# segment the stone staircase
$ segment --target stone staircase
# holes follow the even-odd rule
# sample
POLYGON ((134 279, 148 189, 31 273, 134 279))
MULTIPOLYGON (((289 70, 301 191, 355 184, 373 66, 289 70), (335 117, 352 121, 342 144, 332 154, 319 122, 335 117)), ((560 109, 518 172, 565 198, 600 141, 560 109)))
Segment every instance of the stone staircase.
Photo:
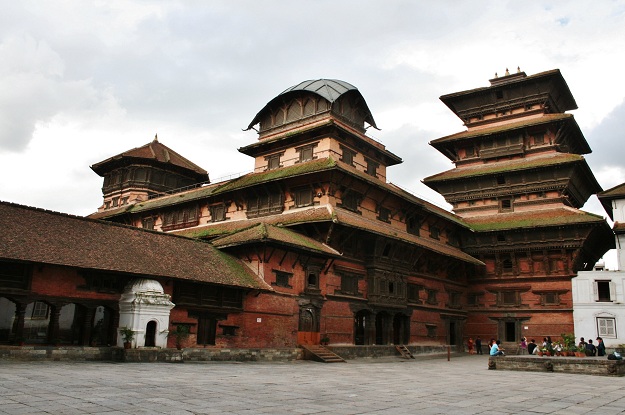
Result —
POLYGON ((299 345, 304 351, 304 358, 307 360, 312 360, 321 362, 326 363, 334 363, 345 362, 345 360, 325 347, 318 345, 299 345))

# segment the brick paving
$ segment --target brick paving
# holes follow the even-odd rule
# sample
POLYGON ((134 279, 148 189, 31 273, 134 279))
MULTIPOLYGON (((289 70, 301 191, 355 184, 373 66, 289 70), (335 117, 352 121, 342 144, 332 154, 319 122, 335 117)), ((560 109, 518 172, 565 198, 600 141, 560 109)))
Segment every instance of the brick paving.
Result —
POLYGON ((574 374, 491 371, 487 369, 488 356, 467 356, 453 357, 449 363, 446 358, 407 360, 395 358, 350 360, 346 363, 328 364, 305 361, 265 363, 246 363, 224 362, 190 363, 32 362, 0 362, 0 414, 104 414, 111 415, 144 414, 298 415, 315 414, 319 415, 486 414, 610 414, 625 413, 625 379, 574 374))

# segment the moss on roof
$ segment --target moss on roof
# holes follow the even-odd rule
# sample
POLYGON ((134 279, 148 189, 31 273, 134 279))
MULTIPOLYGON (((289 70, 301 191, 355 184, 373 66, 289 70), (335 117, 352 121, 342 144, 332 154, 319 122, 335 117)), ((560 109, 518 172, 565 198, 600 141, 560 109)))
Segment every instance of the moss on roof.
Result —
POLYGON ((585 160, 583 156, 575 154, 565 153, 553 153, 546 156, 542 156, 508 161, 504 163, 498 162, 488 163, 456 168, 422 179, 424 183, 433 182, 437 182, 462 178, 489 175, 506 172, 510 172, 559 165, 569 163, 583 162, 585 160))
POLYGON ((525 212, 501 213, 493 215, 466 218, 465 220, 473 230, 479 232, 526 228, 544 227, 576 224, 605 222, 604 217, 590 213, 569 208, 558 208, 541 211, 525 212))
POLYGON ((503 132, 552 122, 562 120, 570 120, 571 122, 575 122, 572 114, 559 113, 557 114, 547 114, 537 118, 530 118, 521 120, 516 122, 500 124, 490 127, 468 130, 442 137, 431 141, 430 144, 436 147, 436 145, 448 142, 475 137, 491 135, 503 132))

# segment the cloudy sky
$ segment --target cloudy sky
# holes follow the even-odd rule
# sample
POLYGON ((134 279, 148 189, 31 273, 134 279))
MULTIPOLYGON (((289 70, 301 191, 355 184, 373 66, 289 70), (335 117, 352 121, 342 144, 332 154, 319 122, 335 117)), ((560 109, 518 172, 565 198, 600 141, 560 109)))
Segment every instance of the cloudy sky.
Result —
MULTIPOLYGON (((170 1, 0 1, 0 200, 82 215, 96 211, 101 202, 102 179, 88 167, 117 153, 149 143, 157 132, 160 141, 209 171, 212 180, 253 170, 253 160, 236 150, 258 139, 254 131, 242 131, 265 104, 283 90, 306 79, 336 78, 355 85, 364 96, 380 130, 369 129, 369 134, 405 161, 387 172, 390 181, 446 208, 444 200, 420 182, 422 178, 453 167, 448 160, 427 144, 433 139, 463 130, 462 124, 437 97, 444 94, 485 86, 495 73, 519 67, 529 75, 559 67, 580 107, 573 112, 594 152, 586 157, 604 190, 625 181, 625 75, 625 1, 595 0, 590 8, 587 1, 375 1, 371 0, 265 1, 252 0, 170 1)), ((606 216, 594 196, 584 209, 606 216)))

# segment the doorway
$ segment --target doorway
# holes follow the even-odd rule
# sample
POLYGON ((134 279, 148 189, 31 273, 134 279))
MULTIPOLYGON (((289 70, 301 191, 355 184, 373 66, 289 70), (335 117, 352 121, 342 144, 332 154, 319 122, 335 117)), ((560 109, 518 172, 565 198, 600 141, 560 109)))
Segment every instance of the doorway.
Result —
POLYGON ((517 337, 516 322, 512 321, 513 322, 505 322, 505 335, 504 337, 506 342, 515 342, 517 341, 517 337))
POLYGON ((145 347, 155 347, 156 343, 156 331, 157 325, 156 321, 151 321, 147 323, 145 335, 145 347))

